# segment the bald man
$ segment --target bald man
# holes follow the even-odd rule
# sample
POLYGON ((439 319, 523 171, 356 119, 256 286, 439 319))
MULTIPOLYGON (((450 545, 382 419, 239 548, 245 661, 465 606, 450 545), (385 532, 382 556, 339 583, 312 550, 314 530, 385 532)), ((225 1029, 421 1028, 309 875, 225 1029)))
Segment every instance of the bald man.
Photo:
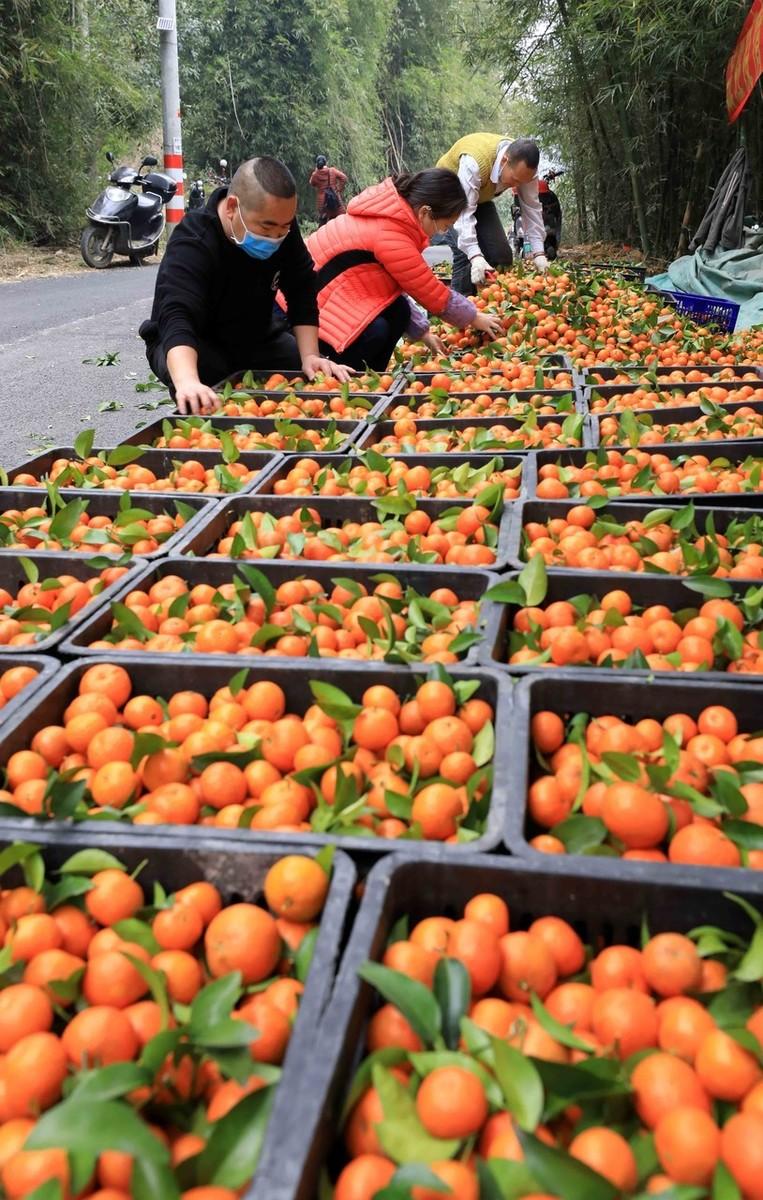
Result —
POLYGON ((344 381, 352 372, 320 356, 315 275, 296 220, 296 182, 287 167, 275 158, 261 156, 240 165, 229 187, 215 189, 205 208, 189 212, 170 239, 158 272, 151 318, 140 326, 150 367, 157 377, 168 384, 181 412, 210 412, 219 406, 212 385, 238 370, 297 369, 311 378, 320 372, 344 381), (279 289, 286 299, 289 326, 274 319, 274 300, 279 289))

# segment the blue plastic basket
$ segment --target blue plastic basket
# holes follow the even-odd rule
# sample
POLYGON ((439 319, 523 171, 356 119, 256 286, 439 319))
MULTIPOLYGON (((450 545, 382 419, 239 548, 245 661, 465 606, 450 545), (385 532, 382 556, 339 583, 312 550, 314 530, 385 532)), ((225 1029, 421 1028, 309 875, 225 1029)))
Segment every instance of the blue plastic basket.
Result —
POLYGON ((680 291, 665 291, 660 293, 671 300, 679 313, 692 319, 695 323, 705 325, 714 324, 727 333, 733 333, 737 321, 740 305, 736 303, 715 297, 701 296, 680 291))

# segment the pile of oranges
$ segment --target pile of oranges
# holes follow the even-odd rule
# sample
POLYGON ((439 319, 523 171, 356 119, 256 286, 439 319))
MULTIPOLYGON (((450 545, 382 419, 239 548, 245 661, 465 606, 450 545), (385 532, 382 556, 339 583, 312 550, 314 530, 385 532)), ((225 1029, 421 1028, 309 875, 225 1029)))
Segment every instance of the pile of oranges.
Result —
POLYGON ((489 453, 522 450, 581 446, 583 418, 571 413, 563 422, 545 419, 542 423, 533 420, 524 424, 480 426, 465 424, 458 426, 420 426, 413 417, 408 416, 395 421, 391 433, 384 432, 374 447, 377 452, 386 456, 405 454, 443 454, 453 452, 489 453))
POLYGON ((289 392, 283 398, 263 395, 245 396, 235 392, 235 399, 222 400, 219 411, 222 416, 241 416, 261 418, 318 419, 364 420, 373 403, 358 396, 352 397, 334 396, 326 398, 289 392))
POLYGON ((684 575, 706 575, 744 579, 763 579, 763 517, 754 513, 747 521, 732 520, 724 533, 699 532, 697 522, 704 527, 709 514, 681 509, 648 511, 645 505, 643 519, 630 518, 621 523, 607 518, 607 507, 596 510, 585 505, 577 505, 544 522, 527 522, 523 528, 523 553, 529 559, 539 554, 548 565, 583 570, 646 571, 650 569, 665 573, 684 575))
MULTIPOLYGON (((247 901, 226 904, 218 888, 203 878, 167 895, 163 888, 146 890, 118 859, 100 850, 82 850, 35 886, 5 887, 0 897, 0 920, 8 963, 0 988, 0 1180, 7 1200, 30 1196, 47 1181, 58 1180, 62 1195, 71 1196, 73 1166, 65 1150, 43 1134, 59 1113, 93 1113, 85 1091, 112 1076, 103 1118, 120 1123, 127 1142, 149 1131, 157 1145, 146 1152, 157 1173, 146 1176, 138 1155, 110 1148, 95 1156, 76 1188, 77 1196, 103 1200, 127 1200, 146 1178, 167 1179, 180 1195, 180 1164, 186 1200, 235 1200, 257 1164, 243 1155, 235 1187, 204 1186, 204 1151, 216 1136, 247 1126, 254 1092, 268 1105, 305 988, 294 970, 300 947, 315 928, 329 890, 329 874, 319 860, 289 854, 269 867, 264 882, 264 904, 247 901), (235 1063, 221 1045, 242 1046, 246 1055, 235 1063), (240 1030, 240 1037, 223 1041, 223 1030, 240 1030), (124 1071, 133 1064, 121 1087, 116 1067, 124 1071), (207 1010, 211 1026, 200 1019, 207 1010)), ((35 846, 17 844, 9 848, 11 859, 46 867, 35 846)))
POLYGON ((655 603, 636 612, 631 596, 621 588, 602 595, 578 595, 573 601, 563 600, 518 609, 513 616, 508 665, 583 666, 615 667, 690 672, 715 670, 754 675, 763 672, 763 648, 761 610, 756 588, 738 603, 728 598, 709 598, 697 609, 686 606, 676 613, 664 604, 655 603))
POLYGON ((246 372, 241 381, 234 385, 232 390, 236 392, 250 390, 261 392, 322 392, 358 395, 382 393, 388 392, 395 382, 395 377, 388 373, 379 374, 372 372, 354 375, 345 383, 338 385, 336 378, 328 378, 318 373, 312 381, 300 376, 288 378, 277 372, 265 378, 256 378, 252 372, 246 372))
POLYGON ((297 459, 281 478, 274 480, 271 491, 276 495, 373 496, 402 495, 453 499, 476 498, 488 488, 497 485, 501 488, 504 500, 518 499, 521 485, 522 466, 505 467, 502 458, 487 459, 484 466, 466 459, 460 466, 429 467, 421 463, 413 464, 372 454, 344 460, 338 463, 307 458, 297 459))
POLYGON ((350 560, 360 563, 403 562, 443 563, 459 566, 486 566, 495 562, 498 530, 487 507, 475 504, 467 507, 449 509, 434 518, 423 509, 415 508, 399 519, 394 516, 381 520, 359 522, 349 517, 340 524, 324 523, 319 512, 311 507, 296 508, 293 513, 277 518, 256 506, 242 518, 233 522, 211 556, 242 558, 276 558, 334 562, 350 560))
POLYGON ((24 552, 28 550, 49 551, 64 551, 102 555, 137 555, 154 553, 186 524, 186 517, 179 502, 175 515, 165 511, 149 517, 139 510, 135 514, 131 508, 121 509, 115 516, 88 514, 88 501, 73 500, 52 513, 47 505, 31 506, 23 509, 3 508, 0 512, 0 549, 24 552))
POLYGON ((680 711, 660 721, 649 717, 635 722, 609 714, 591 718, 581 713, 567 724, 557 712, 541 711, 533 715, 531 729, 534 748, 541 757, 542 770, 528 788, 527 812, 535 826, 548 831, 532 839, 530 844, 542 852, 565 853, 566 820, 576 811, 587 820, 588 848, 605 845, 628 860, 701 866, 763 868, 763 848, 749 848, 754 827, 763 823, 763 785, 756 781, 763 758, 763 738, 739 730, 736 715, 724 704, 705 707, 695 719, 680 711))
POLYGON ((127 573, 128 567, 116 566, 94 573, 89 579, 83 580, 67 574, 47 578, 43 581, 27 582, 14 594, 0 586, 0 646, 22 647, 31 646, 47 637, 53 630, 54 614, 57 614, 56 627, 68 620, 94 601, 107 587, 121 579, 127 573))
POLYGON ((711 457, 708 453, 687 453, 674 458, 661 453, 635 449, 590 452, 584 465, 563 464, 561 460, 540 466, 536 494, 539 499, 586 498, 592 496, 617 496, 635 494, 671 495, 680 494, 739 494, 763 492, 763 456, 749 455, 734 463, 720 455, 711 457))
POLYGON ((327 581, 309 577, 290 579, 274 588, 260 572, 238 575, 232 572, 230 581, 216 587, 206 583, 192 586, 179 575, 165 574, 145 590, 130 591, 122 604, 112 605, 113 625, 105 639, 91 643, 91 649, 172 653, 233 654, 253 656, 328 657, 347 660, 408 661, 455 663, 472 642, 478 639, 479 601, 460 599, 454 589, 439 587, 422 597, 402 580, 390 578, 367 587, 358 580, 327 581))
POLYGON ((523 420, 533 413, 551 416, 575 412, 575 400, 573 392, 536 392, 524 398, 510 392, 499 395, 484 392, 460 397, 456 394, 434 395, 423 401, 412 399, 408 403, 398 404, 394 399, 384 419, 396 421, 405 419, 412 414, 417 419, 430 419, 448 416, 460 419, 493 416, 508 417, 523 420))
POLYGON ((156 436, 152 444, 156 448, 195 450, 218 450, 223 449, 227 438, 238 451, 269 450, 289 452, 322 451, 329 452, 337 450, 347 439, 346 433, 336 429, 335 422, 331 421, 318 426, 300 426, 288 420, 272 420, 272 429, 258 430, 247 424, 226 426, 215 425, 208 419, 194 417, 177 420, 174 425, 165 421, 166 431, 156 436))
POLYGON ((629 372, 617 372, 610 376, 596 370, 590 371, 587 377, 591 384, 616 385, 655 385, 668 386, 672 384, 697 383, 717 383, 741 381, 759 385, 762 377, 754 368, 728 366, 714 371, 695 368, 688 370, 677 368, 658 375, 652 371, 633 369, 629 372))
POLYGON ((539 916, 526 929, 499 894, 477 893, 465 905, 462 918, 431 914, 389 943, 381 965, 369 963, 361 971, 383 998, 366 1027, 366 1058, 345 1120, 333 1200, 372 1200, 393 1179, 399 1162, 419 1164, 421 1185, 411 1195, 428 1199, 447 1193, 462 1200, 480 1200, 488 1182, 497 1194, 516 1195, 520 1200, 554 1200, 554 1196, 709 1195, 713 1178, 727 1178, 730 1195, 760 1198, 761 1142, 763 1138, 763 1075, 759 1056, 763 1039, 763 999, 759 982, 752 984, 738 1012, 738 1027, 728 1031, 722 1010, 726 996, 732 997, 734 970, 742 960, 723 930, 646 933, 640 950, 629 944, 609 943, 591 954, 576 929, 560 915, 539 916), (700 936, 712 932, 717 940, 709 951, 698 946, 700 936), (516 1181, 518 1186, 504 1194, 498 1181, 516 1181), (403 1113, 406 1140, 399 1133, 403 1113))
POLYGON ((437 365, 426 361, 416 364, 413 374, 407 377, 401 396, 420 395, 433 392, 457 393, 492 392, 501 391, 571 389, 574 385, 572 374, 564 370, 556 370, 545 373, 543 367, 492 357, 486 353, 465 353, 452 365, 448 373, 438 370, 437 365), (426 372, 426 378, 419 377, 426 372))
POLYGON ((54 461, 47 477, 40 477, 28 472, 20 472, 14 479, 14 487, 43 487, 49 482, 60 488, 78 488, 125 492, 138 491, 219 494, 236 492, 254 483, 261 470, 249 468, 239 461, 206 466, 198 459, 189 458, 174 460, 170 471, 161 476, 138 460, 118 469, 99 456, 93 456, 82 460, 61 458, 54 461))
POLYGON ((57 816, 57 805, 75 800, 75 815, 128 820, 140 825, 202 825, 295 833, 329 830, 391 838, 405 836, 456 842, 461 828, 484 822, 490 789, 489 764, 494 748, 492 706, 475 695, 479 684, 433 679, 411 687, 403 701, 389 685, 368 685, 357 705, 339 688, 314 681, 310 686, 316 702, 300 714, 287 711, 286 695, 280 685, 266 678, 247 686, 222 687, 209 699, 198 691, 179 691, 163 700, 145 694, 135 695, 129 671, 114 663, 97 663, 83 671, 77 696, 61 711, 60 722, 40 727, 27 747, 10 755, 0 801, 33 816, 57 816))
POLYGON ((626 444, 635 445, 645 445, 753 438, 761 438, 763 434, 763 411, 758 411, 746 405, 739 405, 730 410, 699 417, 691 421, 666 424, 652 420, 651 414, 627 414, 631 419, 605 416, 599 422, 600 442, 601 446, 626 444))
POLYGON ((594 413, 605 413, 627 409, 642 410, 658 410, 665 407, 699 407, 704 400, 715 404, 731 406, 748 402, 763 402, 763 380, 758 379, 757 386, 750 383, 736 389, 714 384, 689 391, 681 390, 668 390, 664 387, 640 386, 626 392, 602 395, 593 389, 589 399, 589 410, 594 413))

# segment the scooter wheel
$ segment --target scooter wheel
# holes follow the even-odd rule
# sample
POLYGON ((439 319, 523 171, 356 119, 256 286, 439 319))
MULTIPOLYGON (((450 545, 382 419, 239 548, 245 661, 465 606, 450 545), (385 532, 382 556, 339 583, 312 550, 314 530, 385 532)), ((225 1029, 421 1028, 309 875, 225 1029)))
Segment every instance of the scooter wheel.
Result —
POLYGON ((88 266, 95 269, 105 269, 111 264, 114 254, 108 244, 112 231, 103 229, 90 223, 82 232, 80 246, 83 259, 88 266))

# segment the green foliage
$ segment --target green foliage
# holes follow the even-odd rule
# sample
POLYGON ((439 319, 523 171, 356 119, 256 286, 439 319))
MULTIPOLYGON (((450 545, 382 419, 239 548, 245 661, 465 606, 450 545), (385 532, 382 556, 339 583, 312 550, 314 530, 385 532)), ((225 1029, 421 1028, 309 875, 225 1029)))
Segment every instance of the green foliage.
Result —
POLYGON ((583 240, 597 238, 635 243, 646 240, 645 249, 673 257, 687 201, 691 203, 689 225, 695 228, 711 197, 711 190, 741 137, 745 135, 756 185, 749 202, 752 213, 763 204, 763 107, 760 94, 753 95, 740 122, 728 126, 724 96, 724 69, 750 5, 748 0, 697 0, 665 5, 652 0, 620 5, 610 0, 480 0, 469 37, 474 63, 489 61, 501 71, 506 89, 533 98, 534 130, 546 150, 566 165, 568 173, 560 187, 566 214, 583 240))
POLYGON ((464 5, 456 0, 285 0, 276 5, 246 5, 225 0, 180 0, 181 71, 186 159, 203 164, 224 156, 233 164, 263 151, 282 157, 293 170, 299 186, 301 210, 312 215, 316 203, 308 182, 316 154, 323 153, 349 176, 351 195, 391 172, 432 166, 453 140, 472 129, 501 124, 496 74, 475 71, 466 61, 466 45, 458 21, 464 5))
POLYGON ((130 139, 140 138, 156 125, 158 106, 158 58, 155 29, 155 9, 151 0, 12 0, 0 3, 0 143, 4 147, 0 167, 0 234, 43 243, 62 239, 84 225, 84 210, 104 175, 103 149, 119 150, 130 139))

